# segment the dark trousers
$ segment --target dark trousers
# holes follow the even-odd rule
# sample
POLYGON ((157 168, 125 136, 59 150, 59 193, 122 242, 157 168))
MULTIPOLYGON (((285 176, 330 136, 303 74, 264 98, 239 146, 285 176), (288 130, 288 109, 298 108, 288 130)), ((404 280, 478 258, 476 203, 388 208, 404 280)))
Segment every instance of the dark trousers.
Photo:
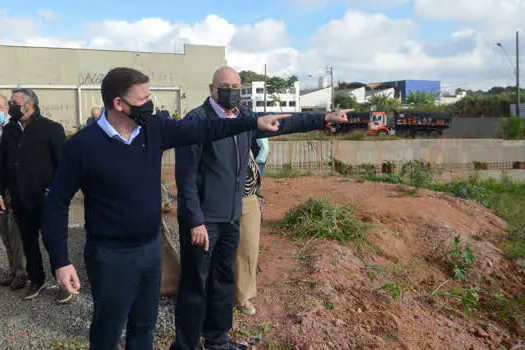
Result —
MULTIPOLYGON (((43 222, 43 214, 44 206, 40 205, 30 209, 23 206, 18 200, 13 200, 12 206, 16 222, 17 222, 22 240, 24 253, 26 257, 26 267, 28 278, 32 284, 40 285, 44 283, 46 278, 44 270, 42 256, 39 242, 39 238, 43 222)), ((51 270, 54 275, 55 271, 52 265, 51 270)))
POLYGON ((183 221, 179 220, 180 234, 181 266, 181 281, 177 298, 176 313, 176 340, 170 349, 195 350, 199 344, 201 335, 206 339, 206 348, 213 349, 225 348, 229 342, 228 332, 232 327, 233 317, 235 267, 236 254, 239 237, 239 223, 206 223, 209 239, 209 252, 205 252, 203 247, 199 247, 191 245, 191 235, 190 228, 183 221))
POLYGON ((126 350, 144 350, 153 349, 154 332, 157 318, 160 295, 161 277, 161 241, 160 236, 152 242, 138 247, 107 247, 90 241, 86 242, 84 254, 86 269, 91 288, 94 308, 90 330, 90 350, 110 350, 117 349, 123 329, 127 320, 126 335, 126 350))

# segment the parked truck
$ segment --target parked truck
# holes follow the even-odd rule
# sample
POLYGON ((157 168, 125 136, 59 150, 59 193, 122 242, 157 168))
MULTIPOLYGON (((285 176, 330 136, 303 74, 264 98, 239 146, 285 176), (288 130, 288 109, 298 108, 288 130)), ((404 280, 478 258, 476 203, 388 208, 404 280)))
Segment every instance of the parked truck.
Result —
POLYGON ((402 112, 394 111, 394 118, 389 125, 387 113, 377 111, 371 112, 357 113, 353 112, 346 114, 349 120, 349 124, 342 124, 335 127, 332 125, 327 126, 327 133, 330 135, 346 133, 356 130, 362 130, 370 136, 393 135, 402 137, 423 138, 437 138, 442 136, 444 130, 450 127, 452 119, 451 115, 447 113, 429 112, 403 111, 402 112))

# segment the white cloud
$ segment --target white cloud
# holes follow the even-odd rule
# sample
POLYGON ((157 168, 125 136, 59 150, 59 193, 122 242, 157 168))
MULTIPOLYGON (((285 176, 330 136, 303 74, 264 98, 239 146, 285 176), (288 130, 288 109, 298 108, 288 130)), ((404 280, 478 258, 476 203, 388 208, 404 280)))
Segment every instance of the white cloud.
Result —
POLYGON ((52 10, 48 9, 39 9, 38 12, 39 16, 40 16, 45 20, 50 21, 54 21, 58 19, 58 15, 55 14, 52 10))
POLYGON ((272 50, 278 48, 285 48, 288 44, 288 36, 284 22, 272 19, 268 19, 257 23, 253 25, 245 25, 235 29, 235 33, 232 39, 231 46, 233 50, 237 49, 242 51, 256 53, 256 52, 272 50))
POLYGON ((521 0, 479 0, 475 1, 469 0, 415 0, 414 7, 415 14, 424 20, 458 20, 464 23, 475 26, 480 30, 486 33, 487 37, 492 38, 512 38, 516 29, 525 29, 522 23, 525 16, 525 1, 521 0))
POLYGON ((503 84, 512 84, 512 78, 507 59, 482 30, 473 22, 467 22, 461 29, 442 40, 423 41, 416 39, 420 24, 410 19, 394 19, 379 13, 374 14, 350 10, 340 18, 326 23, 307 39, 306 50, 297 50, 289 38, 285 24, 272 18, 251 25, 235 26, 226 19, 215 15, 209 15, 204 20, 194 23, 176 23, 160 18, 145 18, 134 22, 110 20, 88 24, 85 38, 69 40, 56 37, 44 37, 40 35, 40 24, 31 18, 9 17, 6 10, 0 10, 0 43, 39 46, 133 50, 167 52, 181 51, 184 43, 226 46, 228 64, 239 70, 246 69, 263 72, 264 64, 268 64, 268 73, 284 76, 295 74, 305 77, 307 73, 321 74, 326 64, 333 65, 335 80, 372 82, 402 79, 441 79, 444 85, 463 84, 455 87, 489 87, 499 81, 503 84), (17 22, 25 25, 17 27, 17 22))
POLYGON ((10 38, 13 40, 22 40, 27 37, 34 35, 37 35, 41 28, 41 24, 29 17, 22 16, 10 17, 8 15, 8 11, 5 7, 0 10, 0 39, 5 38, 10 38))

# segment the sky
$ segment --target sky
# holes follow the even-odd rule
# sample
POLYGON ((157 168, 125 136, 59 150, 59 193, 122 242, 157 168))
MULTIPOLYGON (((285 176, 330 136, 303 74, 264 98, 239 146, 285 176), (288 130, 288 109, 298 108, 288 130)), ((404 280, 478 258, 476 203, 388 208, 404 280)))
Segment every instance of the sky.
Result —
MULTIPOLYGON (((441 80, 443 91, 454 92, 457 88, 474 90, 515 84, 515 32, 520 29, 520 19, 525 18, 525 0, 328 0, 196 1, 158 0, 151 2, 132 0, 94 0, 77 2, 61 0, 38 1, 34 0, 15 1, 0 0, 0 44, 36 46, 150 51, 159 52, 183 52, 184 44, 217 45, 226 46, 226 58, 229 65, 238 70, 251 70, 262 73, 266 63, 269 74, 285 77, 295 74, 299 76, 302 87, 317 85, 316 77, 324 74, 327 65, 333 68, 334 81, 359 82, 374 82, 411 79, 441 80), (500 41, 510 57, 498 45, 500 41)), ((525 42, 525 33, 520 43, 525 42)), ((524 61, 520 54, 520 65, 524 61)), ((525 54, 525 47, 519 52, 525 54)))

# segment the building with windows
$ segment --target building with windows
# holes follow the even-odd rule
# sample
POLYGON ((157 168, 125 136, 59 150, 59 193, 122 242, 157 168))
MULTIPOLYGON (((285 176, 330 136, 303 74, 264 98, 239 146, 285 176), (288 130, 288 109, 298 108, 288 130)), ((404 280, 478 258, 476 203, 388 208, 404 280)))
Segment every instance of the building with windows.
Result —
POLYGON ((397 92, 400 99, 401 98, 404 103, 411 92, 418 92, 433 93, 436 95, 436 99, 438 99, 440 94, 441 88, 440 81, 426 80, 402 80, 398 81, 394 81, 372 84, 367 85, 373 89, 385 87, 387 86, 395 91, 395 95, 397 92))
POLYGON ((93 106, 102 106, 100 87, 101 81, 109 70, 115 67, 130 67, 140 70, 149 76, 150 80, 152 100, 156 106, 164 105, 172 113, 178 113, 183 116, 189 111, 201 104, 209 94, 209 86, 215 70, 226 65, 225 47, 193 45, 184 45, 184 53, 167 53, 59 48, 49 48, 0 45, 0 57, 2 57, 2 68, 0 72, 0 94, 10 96, 11 89, 19 87, 32 88, 39 97, 42 114, 62 124, 67 131, 71 132, 76 130, 85 123, 93 106))
MULTIPOLYGON (((300 112, 299 94, 299 82, 295 82, 293 87, 279 92, 275 94, 266 94, 266 112, 275 113, 279 113, 300 112)), ((265 112, 264 86, 264 82, 259 81, 245 84, 242 85, 241 94, 241 103, 246 107, 255 112, 265 112)))

